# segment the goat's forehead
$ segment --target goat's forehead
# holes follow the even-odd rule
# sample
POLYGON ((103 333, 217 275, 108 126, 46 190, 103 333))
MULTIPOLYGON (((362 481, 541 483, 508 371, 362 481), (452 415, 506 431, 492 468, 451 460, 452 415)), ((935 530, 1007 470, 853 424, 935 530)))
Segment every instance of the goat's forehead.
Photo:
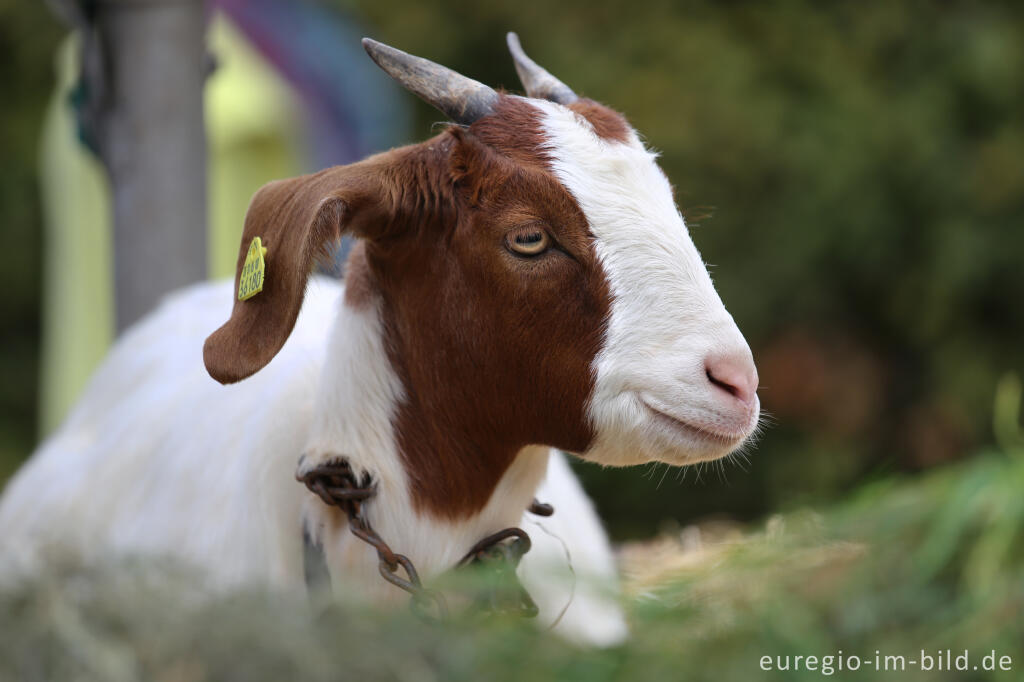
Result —
POLYGON ((609 145, 619 143, 635 149, 643 149, 636 134, 621 114, 595 101, 583 99, 566 106, 538 99, 504 94, 497 105, 494 114, 479 120, 470 129, 483 141, 506 156, 517 162, 549 168, 551 145, 557 145, 545 120, 553 115, 561 117, 565 125, 594 140, 609 145))
POLYGON ((592 100, 581 99, 568 106, 539 99, 504 95, 497 114, 473 129, 488 143, 516 162, 538 168, 561 188, 582 213, 599 255, 604 259, 626 250, 632 251, 635 258, 647 256, 676 270, 682 264, 686 271, 703 266, 675 203, 671 186, 657 163, 657 155, 645 148, 637 134, 622 115, 592 100))
POLYGON ((568 192, 582 211, 593 239, 593 247, 621 314, 641 319, 648 316, 676 319, 684 308, 695 315, 722 308, 705 266, 691 238, 674 199, 671 186, 656 162, 656 155, 645 148, 631 128, 621 141, 602 138, 574 110, 552 103, 539 102, 535 104, 542 112, 541 125, 547 145, 548 169, 568 192))
POLYGON ((534 105, 541 113, 539 124, 545 141, 544 151, 548 168, 579 204, 598 239, 628 240, 637 242, 653 240, 659 244, 671 243, 679 248, 689 241, 684 222, 675 204, 671 186, 656 161, 658 156, 644 147, 635 131, 620 117, 612 112, 625 127, 610 137, 594 123, 597 118, 568 107, 535 100, 534 105))

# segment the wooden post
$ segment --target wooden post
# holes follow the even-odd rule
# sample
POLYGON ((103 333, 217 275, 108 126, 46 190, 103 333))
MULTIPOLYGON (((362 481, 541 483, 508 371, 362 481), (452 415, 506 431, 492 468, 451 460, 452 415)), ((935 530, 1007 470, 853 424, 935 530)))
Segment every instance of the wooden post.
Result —
POLYGON ((95 24, 105 81, 97 111, 98 145, 110 177, 113 217, 116 320, 119 332, 150 310, 169 291, 206 278, 206 153, 202 92, 207 68, 204 7, 201 0, 101 0, 96 7, 95 24))

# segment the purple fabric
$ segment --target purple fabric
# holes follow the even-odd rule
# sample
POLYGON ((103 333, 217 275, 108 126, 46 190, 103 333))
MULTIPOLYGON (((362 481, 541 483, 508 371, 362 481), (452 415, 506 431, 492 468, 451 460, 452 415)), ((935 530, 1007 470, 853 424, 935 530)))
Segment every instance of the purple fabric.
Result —
POLYGON ((356 21, 322 5, 302 0, 212 0, 213 6, 223 10, 259 51, 301 95, 309 119, 312 147, 309 151, 311 169, 355 161, 373 151, 384 149, 404 141, 409 123, 408 107, 397 89, 366 56, 360 43, 361 33, 356 21))

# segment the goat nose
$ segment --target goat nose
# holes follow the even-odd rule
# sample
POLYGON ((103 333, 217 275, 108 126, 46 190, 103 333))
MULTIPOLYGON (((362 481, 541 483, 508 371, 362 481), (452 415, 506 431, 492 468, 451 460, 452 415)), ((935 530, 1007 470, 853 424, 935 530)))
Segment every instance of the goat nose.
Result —
POLYGON ((745 404, 751 404, 755 398, 756 391, 758 386, 758 376, 755 366, 747 353, 732 353, 708 356, 705 361, 706 376, 711 384, 716 388, 727 393, 745 404))

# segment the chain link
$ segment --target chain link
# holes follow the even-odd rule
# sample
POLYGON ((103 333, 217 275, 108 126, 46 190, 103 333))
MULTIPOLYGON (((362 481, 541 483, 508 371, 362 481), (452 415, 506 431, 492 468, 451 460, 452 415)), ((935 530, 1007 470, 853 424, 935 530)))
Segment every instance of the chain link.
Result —
MULTIPOLYGON (((447 602, 441 593, 424 587, 412 561, 408 557, 394 552, 373 528, 363 514, 362 503, 376 495, 376 488, 368 474, 359 481, 348 462, 343 461, 318 467, 296 478, 327 505, 339 507, 346 514, 352 534, 375 549, 379 560, 379 572, 383 579, 410 594, 412 611, 427 619, 445 620, 449 614, 447 602)), ((520 528, 507 528, 479 541, 457 565, 464 566, 471 564, 486 564, 497 574, 499 586, 514 585, 512 590, 498 588, 491 590, 487 598, 477 600, 480 607, 493 612, 515 614, 530 618, 537 616, 538 608, 514 574, 522 557, 532 547, 528 534, 520 528)), ((550 516, 554 508, 534 500, 529 509, 534 514, 550 516)))
POLYGON ((494 583, 486 595, 477 600, 478 606, 485 610, 495 613, 517 615, 528 618, 536 617, 539 609, 529 594, 519 581, 515 573, 521 559, 531 548, 532 544, 528 534, 520 528, 515 527, 505 529, 483 539, 477 543, 457 565, 459 567, 475 564, 487 565, 495 574, 494 583))

